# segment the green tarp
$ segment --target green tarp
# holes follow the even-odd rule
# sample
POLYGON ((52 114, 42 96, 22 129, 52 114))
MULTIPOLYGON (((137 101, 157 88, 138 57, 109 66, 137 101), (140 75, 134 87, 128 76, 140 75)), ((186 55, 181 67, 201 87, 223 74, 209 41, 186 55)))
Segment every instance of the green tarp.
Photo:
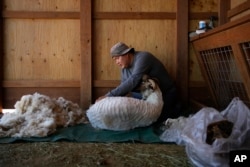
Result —
POLYGON ((0 138, 0 143, 11 143, 20 141, 37 142, 52 142, 64 140, 68 141, 79 142, 132 142, 153 143, 161 143, 163 142, 159 139, 159 135, 157 132, 157 128, 156 128, 152 126, 140 128, 132 129, 134 130, 124 131, 114 131, 95 129, 89 124, 81 124, 74 126, 70 127, 62 128, 58 130, 54 133, 46 137, 38 137, 20 138, 16 138, 10 137, 0 138))

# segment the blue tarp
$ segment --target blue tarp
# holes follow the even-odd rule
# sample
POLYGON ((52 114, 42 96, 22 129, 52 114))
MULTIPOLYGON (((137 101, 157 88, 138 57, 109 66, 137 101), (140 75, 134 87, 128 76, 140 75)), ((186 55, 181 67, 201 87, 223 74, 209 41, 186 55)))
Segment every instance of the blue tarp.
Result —
POLYGON ((23 142, 27 141, 28 142, 52 142, 64 140, 68 141, 77 142, 132 142, 153 143, 162 143, 156 130, 157 129, 152 126, 150 126, 141 128, 137 128, 132 130, 126 131, 116 131, 102 130, 93 128, 90 124, 80 124, 78 125, 59 129, 54 133, 46 137, 36 137, 20 138, 8 137, 0 138, 0 143, 10 143, 23 141, 23 142))

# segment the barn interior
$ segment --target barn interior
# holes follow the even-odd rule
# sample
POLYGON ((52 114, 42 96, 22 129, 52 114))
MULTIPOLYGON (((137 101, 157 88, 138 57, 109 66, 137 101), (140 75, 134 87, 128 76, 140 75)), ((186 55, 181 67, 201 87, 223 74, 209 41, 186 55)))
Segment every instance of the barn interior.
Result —
MULTIPOLYGON (((212 107, 220 111, 225 109, 235 97, 241 99, 248 108, 250 105, 250 0, 23 0, 0 0, 1 13, 0 26, 0 113, 14 108, 15 103, 20 100, 23 95, 38 93, 54 98, 62 97, 77 104, 85 111, 94 103, 96 99, 119 85, 120 81, 120 70, 110 57, 110 49, 116 42, 123 41, 138 50, 150 51, 162 62, 175 82, 186 114, 193 114, 205 107, 212 107), (206 28, 204 32, 197 32, 200 28, 199 21, 206 21, 206 28)), ((107 160, 99 159, 94 162, 96 166, 112 164, 115 160, 107 160)), ((185 149, 176 148, 187 163, 185 149)), ((14 149, 12 144, 6 144, 6 148, 14 149)), ((58 143, 62 147, 68 143, 58 143)), ((26 141, 23 145, 33 144, 26 141)), ((53 149, 52 143, 48 143, 53 149)), ((0 148, 5 149, 3 144, 0 148)))

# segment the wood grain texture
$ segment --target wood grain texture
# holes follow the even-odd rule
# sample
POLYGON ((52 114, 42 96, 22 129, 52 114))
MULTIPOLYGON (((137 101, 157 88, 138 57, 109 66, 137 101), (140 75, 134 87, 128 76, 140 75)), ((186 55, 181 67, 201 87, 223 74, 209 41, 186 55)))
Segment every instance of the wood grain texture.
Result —
POLYGON ((110 53, 110 48, 116 43, 120 41, 124 42, 139 51, 149 51, 162 61, 165 66, 168 70, 172 77, 175 77, 175 69, 176 61, 175 57, 176 37, 175 39, 176 31, 176 20, 96 20, 94 23, 94 37, 95 45, 93 45, 93 69, 93 73, 94 79, 99 80, 120 80, 120 71, 119 67, 115 64, 111 58, 110 53))
POLYGON ((189 78, 189 70, 188 72, 189 67, 188 40, 188 30, 189 24, 188 20, 189 16, 188 4, 188 0, 178 0, 177 3, 177 11, 178 9, 177 16, 177 32, 176 36, 177 40, 176 49, 177 53, 176 62, 177 62, 175 66, 176 68, 176 83, 180 94, 181 100, 184 106, 188 106, 188 102, 189 94, 188 96, 189 78))
POLYGON ((94 7, 94 11, 99 12, 144 12, 176 12, 176 0, 151 0, 95 0, 94 7))
POLYGON ((5 80, 30 79, 59 79, 79 80, 80 76, 80 51, 79 34, 80 28, 79 21, 69 20, 36 20, 8 19, 5 20, 4 35, 5 33, 4 40, 5 45, 4 50, 5 55, 4 58, 4 72, 5 80))
POLYGON ((81 0, 80 5, 81 12, 80 15, 80 29, 81 27, 80 35, 81 43, 80 41, 81 47, 81 64, 79 69, 81 70, 80 79, 80 92, 80 105, 83 109, 87 109, 90 105, 92 102, 92 1, 90 0, 81 0))
POLYGON ((24 1, 16 0, 4 0, 3 10, 20 11, 80 11, 80 0, 25 0, 25 4, 24 1))

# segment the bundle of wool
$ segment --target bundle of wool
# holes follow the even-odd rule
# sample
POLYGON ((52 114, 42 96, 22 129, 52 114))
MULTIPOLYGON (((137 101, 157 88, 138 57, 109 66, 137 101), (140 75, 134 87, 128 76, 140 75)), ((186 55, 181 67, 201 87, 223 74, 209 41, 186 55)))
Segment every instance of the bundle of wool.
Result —
POLYGON ((32 94, 34 95, 26 95, 22 96, 20 102, 18 100, 14 106, 15 108, 14 112, 10 113, 4 113, 0 121, 0 137, 4 137, 8 136, 15 137, 29 137, 34 136, 39 137, 43 137, 55 132, 58 127, 65 127, 74 125, 82 123, 87 123, 87 120, 85 114, 78 105, 61 97, 57 99, 53 99, 47 96, 37 93, 32 94))

